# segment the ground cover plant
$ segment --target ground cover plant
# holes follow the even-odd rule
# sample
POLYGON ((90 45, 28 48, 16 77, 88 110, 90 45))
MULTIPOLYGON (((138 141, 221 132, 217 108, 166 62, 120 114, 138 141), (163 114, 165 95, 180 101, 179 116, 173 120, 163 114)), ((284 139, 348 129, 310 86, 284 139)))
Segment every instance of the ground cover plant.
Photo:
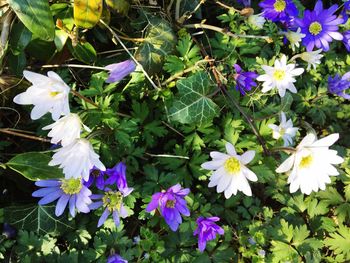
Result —
POLYGON ((0 168, 0 259, 4 262, 319 262, 350 262, 350 103, 350 19, 350 1, 251 0, 54 0, 0 0, 0 95, 0 168))

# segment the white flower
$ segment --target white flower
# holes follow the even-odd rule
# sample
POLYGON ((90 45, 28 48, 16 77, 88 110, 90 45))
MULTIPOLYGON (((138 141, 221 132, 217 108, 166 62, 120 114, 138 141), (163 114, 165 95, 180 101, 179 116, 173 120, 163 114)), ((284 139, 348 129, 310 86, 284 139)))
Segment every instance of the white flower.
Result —
POLYGON ((255 15, 250 15, 248 18, 248 22, 253 28, 262 29, 266 20, 265 18, 260 15, 262 14, 259 14, 255 15))
POLYGON ((53 155, 52 159, 49 163, 50 167, 51 166, 59 165, 59 168, 62 168, 66 179, 73 178, 77 178, 82 177, 86 182, 89 177, 89 172, 91 168, 95 167, 102 171, 105 171, 105 167, 99 159, 99 155, 95 153, 92 146, 88 140, 84 139, 75 139, 72 143, 57 150, 57 152, 53 155))
POLYGON ((261 65, 266 74, 258 76, 257 81, 263 81, 263 87, 262 92, 265 93, 272 89, 277 88, 280 96, 284 97, 286 90, 289 89, 292 93, 296 93, 297 91, 293 83, 297 81, 293 77, 300 75, 304 72, 304 68, 295 68, 296 64, 287 64, 287 59, 284 54, 280 60, 276 59, 273 67, 265 65, 261 65))
POLYGON ((286 32, 282 32, 283 36, 284 34, 289 41, 292 49, 294 51, 295 51, 295 47, 299 48, 300 46, 299 42, 301 42, 302 38, 304 38, 306 35, 302 33, 301 32, 301 28, 298 28, 296 32, 291 31, 289 30, 286 32))
POLYGON ((80 138, 80 135, 82 127, 83 126, 85 130, 90 131, 90 129, 84 125, 83 125, 81 120, 77 114, 70 113, 69 115, 62 117, 54 123, 50 125, 46 126, 41 129, 46 130, 52 129, 51 130, 48 134, 48 136, 52 138, 50 143, 56 144, 60 142, 61 141, 61 146, 66 146, 74 141, 75 139, 80 138))
POLYGON ((337 155, 337 151, 328 149, 333 143, 338 140, 340 134, 332 134, 319 140, 317 138, 314 134, 308 134, 297 147, 295 152, 280 165, 276 170, 277 173, 289 172, 288 183, 290 183, 290 192, 294 193, 300 188, 301 192, 308 195, 313 191, 317 192, 320 189, 325 191, 326 184, 330 183, 331 181, 329 176, 334 176, 339 175, 338 170, 332 165, 341 163, 345 160, 337 155))
POLYGON ((284 147, 288 146, 293 144, 293 136, 294 138, 298 129, 298 128, 293 127, 292 119, 286 120, 286 116, 284 112, 281 112, 280 125, 278 126, 274 124, 270 124, 267 126, 273 130, 273 138, 277 140, 280 138, 282 138, 284 142, 284 147))
POLYGON ((228 154, 217 152, 215 151, 210 153, 210 155, 213 159, 212 161, 206 162, 201 165, 202 168, 209 170, 215 170, 210 178, 209 187, 217 186, 217 192, 219 193, 224 192, 226 199, 230 198, 232 194, 236 195, 238 190, 242 191, 245 195, 251 196, 252 192, 248 182, 248 180, 253 181, 257 181, 258 179, 255 173, 248 169, 245 165, 252 161, 255 155, 255 151, 248 151, 241 155, 237 155, 234 146, 230 143, 226 142, 226 150, 228 154))
POLYGON ((13 100, 16 104, 28 105, 33 104, 34 106, 31 112, 31 118, 34 120, 38 119, 44 115, 48 112, 51 112, 52 116, 52 119, 56 121, 61 115, 66 115, 70 113, 68 98, 70 88, 55 72, 49 71, 46 76, 36 73, 28 71, 24 71, 23 74, 26 79, 33 84, 24 92, 17 95, 13 100))
POLYGON ((321 63, 321 59, 323 56, 324 55, 320 54, 323 50, 322 49, 318 49, 318 50, 308 52, 304 52, 299 55, 301 59, 308 63, 307 71, 308 70, 310 70, 311 66, 312 65, 315 70, 317 68, 315 67, 321 63))

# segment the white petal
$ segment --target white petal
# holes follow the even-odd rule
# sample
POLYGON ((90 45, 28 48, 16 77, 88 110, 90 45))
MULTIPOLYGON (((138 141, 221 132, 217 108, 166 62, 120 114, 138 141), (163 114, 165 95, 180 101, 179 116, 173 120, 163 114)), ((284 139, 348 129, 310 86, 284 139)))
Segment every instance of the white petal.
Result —
POLYGON ((337 133, 336 133, 327 136, 319 140, 318 140, 311 145, 313 147, 328 147, 334 144, 339 138, 339 134, 337 133))
POLYGON ((237 155, 236 151, 234 147, 231 143, 227 142, 225 146, 226 148, 227 153, 232 156, 236 156, 237 155))
POLYGON ((287 158, 276 170, 277 173, 283 173, 288 171, 292 168, 294 163, 295 156, 293 153, 293 155, 287 158))
POLYGON ((252 161, 254 159, 255 155, 255 151, 254 150, 250 150, 248 151, 247 151, 240 156, 240 158, 241 162, 245 165, 252 161))
POLYGON ((254 182, 257 181, 258 181, 258 179, 255 173, 249 169, 245 167, 242 170, 243 175, 249 180, 254 182))

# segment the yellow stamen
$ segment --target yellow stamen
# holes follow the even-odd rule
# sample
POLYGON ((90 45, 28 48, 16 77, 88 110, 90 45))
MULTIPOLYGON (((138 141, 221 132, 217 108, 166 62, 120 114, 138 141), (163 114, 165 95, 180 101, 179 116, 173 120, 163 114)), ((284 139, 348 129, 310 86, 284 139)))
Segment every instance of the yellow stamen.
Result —
POLYGON ((274 6, 275 11, 280 12, 284 11, 286 7, 286 2, 283 0, 276 0, 273 6, 274 6))
POLYGON ((174 208, 176 203, 176 200, 167 200, 166 205, 167 208, 174 208))
POLYGON ((322 30, 322 25, 318 22, 314 22, 310 24, 309 28, 309 32, 313 35, 318 35, 322 30))
POLYGON ((275 70, 275 72, 273 74, 273 78, 278 81, 280 81, 284 79, 285 77, 285 71, 283 70, 275 70))
POLYGON ((106 193, 102 199, 104 207, 108 207, 107 208, 110 212, 117 211, 115 210, 119 211, 121 207, 122 203, 123 196, 122 195, 120 192, 116 192, 110 191, 106 193))
POLYGON ((70 179, 63 179, 62 181, 61 188, 65 194, 67 194, 71 195, 79 193, 82 188, 82 183, 80 178, 72 178, 70 179))
POLYGON ((60 93, 61 92, 50 92, 50 96, 53 97, 54 97, 60 93))
POLYGON ((225 161, 224 165, 225 171, 231 174, 235 174, 239 172, 241 168, 241 164, 240 163, 236 158, 232 157, 231 157, 225 161))
POLYGON ((311 164, 313 160, 313 158, 311 154, 308 155, 304 157, 303 156, 299 164, 299 168, 303 169, 304 168, 308 168, 311 164))

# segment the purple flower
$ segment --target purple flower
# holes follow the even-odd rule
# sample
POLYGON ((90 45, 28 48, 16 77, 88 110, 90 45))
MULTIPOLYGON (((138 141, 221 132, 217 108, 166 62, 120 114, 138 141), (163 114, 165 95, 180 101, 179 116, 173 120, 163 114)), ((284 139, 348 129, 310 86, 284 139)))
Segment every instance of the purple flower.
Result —
POLYGON ((224 234, 224 230, 219 226, 214 222, 216 222, 220 220, 220 218, 218 217, 208 217, 210 218, 199 217, 196 222, 197 222, 198 228, 194 231, 194 235, 198 235, 198 247, 201 252, 205 251, 206 243, 209 241, 215 239, 217 234, 222 235, 224 234))
POLYGON ((111 83, 119 81, 129 74, 136 70, 136 65, 134 61, 132 60, 127 60, 122 62, 108 65, 105 68, 110 71, 110 73, 108 78, 106 81, 107 83, 111 83))
POLYGON ((344 25, 347 21, 349 17, 347 13, 349 10, 350 12, 350 1, 346 1, 348 2, 345 2, 342 10, 341 15, 344 21, 343 20, 344 25))
POLYGON ((318 0, 313 11, 307 10, 304 13, 304 19, 296 19, 296 22, 301 29, 301 33, 306 35, 302 40, 303 45, 305 46, 307 51, 312 51, 314 47, 321 48, 325 51, 329 51, 329 43, 334 39, 338 40, 342 40, 343 36, 338 31, 338 24, 342 24, 343 19, 334 15, 339 5, 333 5, 328 9, 323 9, 323 5, 321 0, 318 0))
POLYGON ((246 7, 250 7, 251 5, 251 0, 237 0, 238 4, 244 5, 246 7))
POLYGON ((348 52, 350 52, 350 30, 343 32, 343 43, 345 46, 348 52))
POLYGON ((69 206, 69 210, 72 217, 75 217, 75 210, 77 209, 79 212, 86 213, 90 212, 88 205, 92 203, 90 198, 92 193, 82 182, 81 178, 73 178, 69 179, 62 179, 42 180, 35 182, 35 186, 44 187, 32 193, 32 197, 43 197, 38 201, 39 205, 44 205, 52 202, 58 199, 55 211, 55 215, 58 216, 62 215, 67 205, 69 206))
POLYGON ((16 236, 17 232, 17 230, 9 224, 8 223, 4 223, 3 226, 3 230, 2 235, 3 235, 7 238, 14 238, 16 236))
POLYGON ((252 88, 257 86, 256 82, 254 81, 258 76, 259 75, 254 72, 242 72, 242 71, 241 67, 237 64, 234 64, 234 66, 236 73, 234 76, 236 83, 236 90, 240 91, 241 94, 244 95, 246 94, 246 91, 250 91, 252 88))
POLYGON ((85 186, 89 187, 95 182, 97 188, 101 190, 103 190, 104 189, 106 185, 112 185, 116 183, 119 190, 120 191, 125 193, 129 192, 129 193, 133 191, 133 188, 128 188, 127 182, 126 179, 126 165, 122 162, 118 162, 113 168, 109 168, 104 171, 99 170, 95 166, 94 168, 90 170, 90 173, 89 180, 85 182, 84 183, 85 186))
POLYGON ((284 22, 290 23, 291 20, 298 15, 298 10, 292 0, 263 0, 259 5, 263 10, 263 16, 267 19, 272 20, 270 21, 276 22, 281 21, 279 22, 286 23, 284 22))
POLYGON ((177 184, 169 188, 167 191, 158 192, 152 195, 152 200, 148 205, 146 209, 147 212, 151 212, 159 207, 160 213, 164 218, 166 223, 168 224, 172 231, 177 231, 178 227, 182 222, 181 214, 185 216, 189 216, 190 212, 187 206, 186 201, 184 197, 189 194, 190 190, 188 188, 182 189, 180 184, 177 184))
POLYGON ((107 260, 107 263, 128 263, 128 261, 124 259, 119 255, 118 254, 114 254, 114 255, 109 256, 107 260))
POLYGON ((109 169, 106 170, 106 174, 107 173, 109 177, 105 182, 106 185, 111 185, 116 183, 118 188, 125 196, 129 194, 133 191, 133 188, 129 188, 127 184, 126 175, 126 165, 122 162, 117 163, 113 168, 109 169))
POLYGON ((339 74, 336 74, 333 79, 331 76, 329 76, 328 81, 328 89, 330 93, 340 96, 346 99, 350 99, 350 94, 346 94, 345 91, 346 90, 350 88, 350 72, 345 73, 341 78, 339 74))

